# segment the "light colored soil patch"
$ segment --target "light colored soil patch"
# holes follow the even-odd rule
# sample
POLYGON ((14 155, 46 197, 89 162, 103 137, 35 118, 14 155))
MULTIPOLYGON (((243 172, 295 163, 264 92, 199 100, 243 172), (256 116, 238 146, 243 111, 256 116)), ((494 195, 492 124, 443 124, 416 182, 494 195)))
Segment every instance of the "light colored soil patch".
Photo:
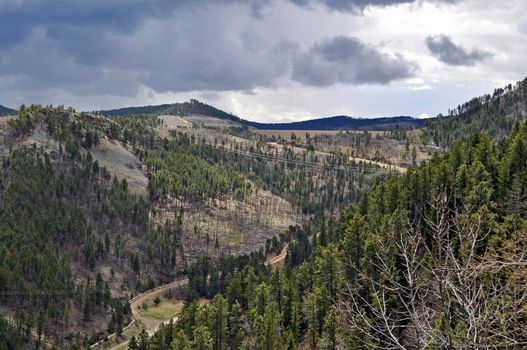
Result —
POLYGON ((182 117, 178 116, 170 115, 162 115, 158 117, 163 123, 157 128, 159 132, 162 136, 169 136, 169 131, 174 130, 181 129, 192 128, 192 123, 182 117))
MULTIPOLYGON (((90 151, 94 159, 98 161, 100 165, 105 167, 112 175, 116 175, 120 179, 126 179, 128 183, 130 192, 137 195, 146 196, 147 190, 148 180, 142 171, 142 165, 134 154, 119 142, 109 140, 106 138, 101 138, 99 145, 92 147, 90 151)), ((59 143, 51 138, 44 129, 42 125, 37 125, 30 135, 21 139, 9 140, 9 128, 7 123, 13 117, 0 117, 0 155, 7 153, 9 147, 9 143, 15 142, 30 146, 35 145, 51 152, 59 152, 59 143)))
POLYGON ((189 116, 184 116, 183 118, 187 120, 191 123, 211 127, 225 127, 237 126, 241 125, 237 123, 229 120, 226 120, 212 117, 200 115, 193 115, 189 116))
POLYGON ((10 117, 0 117, 0 155, 7 153, 10 145, 21 145, 30 146, 35 145, 38 147, 50 152, 58 152, 59 148, 59 143, 48 136, 47 133, 41 125, 37 125, 30 135, 19 138, 9 139, 11 138, 8 122, 15 117, 8 116, 10 117))
POLYGON ((142 166, 137 157, 120 143, 103 138, 100 142, 100 144, 90 150, 94 158, 98 161, 100 165, 106 167, 109 172, 113 175, 115 175, 120 179, 125 179, 127 180, 130 192, 137 195, 146 196, 147 190, 148 180, 142 171, 142 166))
POLYGON ((48 136, 41 126, 37 126, 33 132, 24 142, 24 144, 29 145, 35 144, 39 147, 43 147, 45 150, 59 152, 59 143, 48 136))
MULTIPOLYGON (((307 133, 311 138, 311 143, 316 150, 317 156, 332 153, 339 153, 350 154, 350 159, 357 161, 366 161, 380 166, 384 168, 391 169, 400 172, 404 172, 412 163, 409 151, 405 149, 405 141, 392 139, 387 131, 357 130, 348 131, 342 130, 261 130, 251 129, 254 133, 271 137, 271 136, 280 137, 288 143, 291 141, 291 135, 294 133, 297 138, 297 141, 306 146, 307 133), (370 143, 366 146, 362 142, 359 146, 352 138, 355 134, 363 135, 366 131, 371 137, 370 143)), ((429 159, 430 155, 428 151, 429 146, 423 146, 419 140, 421 129, 407 131, 410 149, 415 146, 417 152, 416 163, 418 164, 424 160, 429 159)), ((267 142, 275 148, 279 148, 282 146, 274 142, 267 142)), ((288 147, 292 147, 295 152, 294 146, 288 145, 288 147)))
POLYGON ((8 124, 9 120, 13 119, 15 117, 0 117, 0 155, 1 155, 7 152, 7 146, 8 124))
MULTIPOLYGON (((360 157, 349 157, 350 162, 351 161, 368 163, 369 164, 376 165, 384 169, 387 169, 403 173, 406 171, 406 168, 399 166, 369 159, 360 157)), ((296 154, 302 154, 306 152, 306 149, 301 147, 287 145, 288 149, 292 150, 296 154)), ((328 152, 320 151, 317 150, 312 154, 317 156, 319 159, 323 159, 332 155, 328 152)), ((269 142, 267 143, 271 148, 275 148, 281 151, 285 148, 285 146, 276 142, 269 142)))

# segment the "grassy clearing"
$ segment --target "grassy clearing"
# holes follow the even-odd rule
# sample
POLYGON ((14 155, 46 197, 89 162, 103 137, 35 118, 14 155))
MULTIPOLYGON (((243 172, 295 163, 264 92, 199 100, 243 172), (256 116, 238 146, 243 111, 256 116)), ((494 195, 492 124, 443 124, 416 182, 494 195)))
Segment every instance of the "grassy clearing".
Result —
POLYGON ((124 343, 119 346, 112 349, 113 350, 126 350, 128 347, 128 342, 124 343))
POLYGON ((133 336, 137 336, 141 331, 144 327, 144 326, 141 322, 137 321, 132 325, 132 326, 127 329, 123 331, 123 335, 126 336, 127 339, 129 339, 133 336))
POLYGON ((142 308, 138 310, 142 317, 152 319, 156 319, 165 321, 169 320, 177 315, 183 306, 183 302, 165 299, 161 299, 161 301, 156 307, 152 300, 147 301, 148 308, 142 308))

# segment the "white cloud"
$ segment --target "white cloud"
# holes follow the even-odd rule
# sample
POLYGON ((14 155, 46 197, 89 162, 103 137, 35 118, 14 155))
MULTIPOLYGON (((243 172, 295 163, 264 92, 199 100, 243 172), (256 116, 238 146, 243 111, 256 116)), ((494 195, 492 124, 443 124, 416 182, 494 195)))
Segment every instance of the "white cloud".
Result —
POLYGON ((426 119, 434 117, 432 116, 431 116, 427 113, 423 113, 418 116, 416 117, 420 119, 426 119))

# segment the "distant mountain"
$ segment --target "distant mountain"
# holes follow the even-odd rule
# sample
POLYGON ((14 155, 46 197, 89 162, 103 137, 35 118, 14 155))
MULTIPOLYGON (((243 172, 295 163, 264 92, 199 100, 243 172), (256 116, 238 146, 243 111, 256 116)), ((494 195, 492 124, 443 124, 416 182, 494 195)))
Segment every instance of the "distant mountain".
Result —
POLYGON ((475 132, 484 132, 490 135, 493 139, 498 139, 509 136, 516 122, 522 124, 527 121, 527 78, 514 84, 510 84, 502 88, 495 89, 492 95, 488 94, 474 98, 469 101, 459 105, 456 108, 449 110, 447 116, 440 115, 436 118, 431 118, 426 121, 427 128, 431 137, 436 144, 443 147, 448 147, 456 140, 467 141, 475 132))
POLYGON ((396 126, 414 129, 425 125, 424 120, 414 118, 405 116, 376 118, 369 119, 363 118, 354 118, 346 116, 336 116, 332 117, 322 118, 297 122, 285 123, 263 123, 243 121, 245 125, 251 126, 258 129, 269 130, 361 130, 365 129, 372 130, 383 130, 395 128, 396 126))
POLYGON ((17 111, 13 109, 0 105, 0 116, 4 116, 13 115, 17 114, 17 111))
POLYGON ((414 129, 425 126, 424 120, 404 116, 388 118, 388 117, 367 119, 365 118, 354 118, 346 116, 338 116, 315 119, 300 122, 282 123, 262 123, 245 120, 233 114, 225 112, 214 107, 195 100, 190 100, 189 102, 138 107, 130 107, 112 110, 100 111, 101 114, 108 116, 128 116, 150 114, 160 115, 167 114, 186 116, 193 115, 203 115, 231 121, 238 123, 244 126, 252 127, 263 130, 360 130, 364 129, 375 130, 384 130, 394 128, 397 126, 414 129))

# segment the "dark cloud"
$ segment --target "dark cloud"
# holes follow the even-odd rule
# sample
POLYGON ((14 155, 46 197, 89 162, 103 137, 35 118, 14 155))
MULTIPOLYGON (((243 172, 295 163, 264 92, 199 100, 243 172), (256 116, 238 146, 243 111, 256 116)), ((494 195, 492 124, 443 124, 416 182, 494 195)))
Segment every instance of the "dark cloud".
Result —
POLYGON ((60 45, 48 37, 46 31, 42 28, 35 28, 24 43, 15 46, 6 52, 0 51, 0 77, 9 75, 8 81, 1 85, 0 89, 4 91, 8 90, 25 91, 43 89, 61 89, 81 94, 111 94, 117 96, 134 95, 138 93, 137 74, 131 71, 127 72, 120 69, 94 65, 88 65, 78 61, 74 56, 66 54, 60 49, 60 45))
POLYGON ((0 4, 0 19, 9 19, 24 31, 17 40, 0 48, 0 78, 4 77, 3 90, 25 91, 39 89, 61 89, 75 94, 94 95, 136 96, 142 89, 149 88, 157 92, 214 91, 236 90, 248 92, 257 87, 273 87, 279 82, 291 78, 306 85, 327 86, 337 84, 383 84, 412 75, 415 66, 401 57, 387 55, 355 38, 339 37, 318 43, 308 50, 302 50, 298 43, 280 37, 264 35, 255 24, 259 19, 250 16, 262 15, 262 9, 269 0, 221 0, 222 4, 205 0, 164 1, 154 0, 147 6, 138 1, 108 0, 77 1, 57 0, 53 2, 41 0, 8 0, 0 4))
MULTIPOLYGON (((181 9, 193 9, 200 12, 206 6, 237 3, 248 7, 252 15, 256 17, 262 17, 267 4, 281 0, 151 0, 147 1, 123 0, 0 0, 0 22, 2 26, 0 33, 0 46, 5 48, 14 45, 30 35, 32 30, 36 27, 45 27, 50 37, 59 39, 86 38, 82 33, 86 31, 98 33, 111 31, 117 33, 129 33, 135 30, 147 20, 155 18, 168 18, 181 9)), ((333 10, 342 11, 360 11, 369 6, 386 6, 404 3, 411 3, 424 0, 282 0, 292 2, 300 6, 306 6, 321 5, 333 10)), ((454 2, 458 0, 425 0, 431 2, 454 2)))
POLYGON ((289 0, 292 2, 300 6, 305 6, 322 5, 330 9, 338 11, 356 11, 361 10, 369 6, 386 6, 399 4, 404 3, 410 3, 416 0, 289 0))
POLYGON ((295 50, 295 44, 278 38, 266 38, 250 25, 251 20, 236 22, 229 26, 224 25, 232 16, 241 17, 240 9, 226 8, 200 14, 198 18, 189 14, 178 17, 177 21, 168 20, 152 21, 133 36, 125 38, 113 38, 110 45, 117 48, 115 57, 108 62, 118 61, 121 68, 134 69, 145 73, 139 81, 159 92, 203 90, 250 90, 259 86, 272 86, 275 80, 286 75, 292 55, 295 50))
POLYGON ((113 19, 108 13, 118 1, 94 2, 94 8, 84 8, 84 1, 78 1, 80 7, 65 6, 62 15, 52 15, 48 20, 28 14, 45 9, 38 6, 43 1, 35 0, 35 3, 22 3, 20 8, 0 3, 0 17, 12 12, 16 18, 23 13, 30 17, 27 31, 18 41, 0 47, 0 81, 4 82, 1 90, 26 91, 32 89, 60 89, 79 94, 113 94, 119 96, 135 96, 144 86, 159 92, 177 92, 199 90, 250 90, 258 86, 271 86, 275 80, 286 75, 296 44, 277 38, 262 37, 252 25, 258 8, 266 0, 254 0, 250 2, 224 1, 224 6, 195 6, 199 0, 194 0, 187 7, 180 0, 178 9, 158 0, 159 6, 148 15, 140 13, 141 6, 123 5, 122 11, 129 14, 129 20, 136 23, 136 28, 131 28, 129 23, 121 27, 119 23, 125 15, 119 14, 113 19), (75 23, 75 15, 82 12, 81 18, 75 23), (96 19, 98 13, 107 20, 96 19), (92 15, 95 21, 87 20, 92 15))
POLYGON ((58 0, 51 1, 43 0, 5 0, 0 3, 0 21, 4 27, 9 28, 8 32, 0 31, 0 43, 3 47, 15 44, 24 38, 29 36, 35 27, 45 27, 51 37, 58 37, 67 36, 72 28, 89 28, 94 31, 109 30, 120 32, 127 32, 136 28, 143 19, 170 14, 178 1, 153 0, 149 3, 136 1, 95 0, 91 1, 82 0, 78 1, 58 0))
MULTIPOLYGON (((362 12, 367 7, 382 7, 417 2, 423 0, 288 0, 300 6, 304 6, 309 7, 317 5, 321 5, 331 10, 346 12, 362 12)), ((428 2, 437 3, 454 3, 459 0, 428 0, 428 2)))
POLYGON ((36 96, 40 90, 43 96, 48 96, 54 91, 79 96, 116 96, 120 98, 132 98, 142 93, 189 92, 244 91, 248 93, 258 87, 275 87, 284 82, 292 80, 311 86, 329 86, 337 84, 383 84, 412 76, 418 67, 398 54, 386 54, 356 38, 339 36, 322 41, 306 49, 269 26, 265 15, 292 1, 301 6, 310 6, 317 3, 336 11, 353 11, 370 6, 386 6, 415 0, 350 0, 152 0, 148 1, 122 0, 0 0, 0 93, 19 96, 36 96), (271 2, 278 6, 267 6, 271 2))
POLYGON ((460 46, 455 44, 447 35, 442 34, 437 36, 429 36, 425 39, 427 46, 431 53, 441 61, 449 65, 464 65, 468 66, 473 65, 484 60, 492 55, 490 52, 478 49, 467 50, 460 46))
POLYGON ((410 77, 416 72, 417 64, 406 60, 401 55, 388 55, 354 37, 337 36, 315 44, 306 52, 301 53, 296 56, 294 61, 292 78, 301 83, 313 86, 328 86, 336 84, 386 84, 392 81, 410 77))
POLYGON ((0 0, 0 22, 2 26, 0 33, 0 45, 4 46, 15 44, 25 37, 29 36, 35 27, 45 27, 52 38, 65 38, 79 34, 83 28, 95 33, 111 31, 117 33, 129 33, 137 29, 145 20, 159 18, 168 18, 181 9, 192 9, 199 11, 208 6, 220 3, 238 3, 249 7, 253 15, 260 15, 261 8, 270 0, 151 0, 145 1, 127 0, 0 0))

